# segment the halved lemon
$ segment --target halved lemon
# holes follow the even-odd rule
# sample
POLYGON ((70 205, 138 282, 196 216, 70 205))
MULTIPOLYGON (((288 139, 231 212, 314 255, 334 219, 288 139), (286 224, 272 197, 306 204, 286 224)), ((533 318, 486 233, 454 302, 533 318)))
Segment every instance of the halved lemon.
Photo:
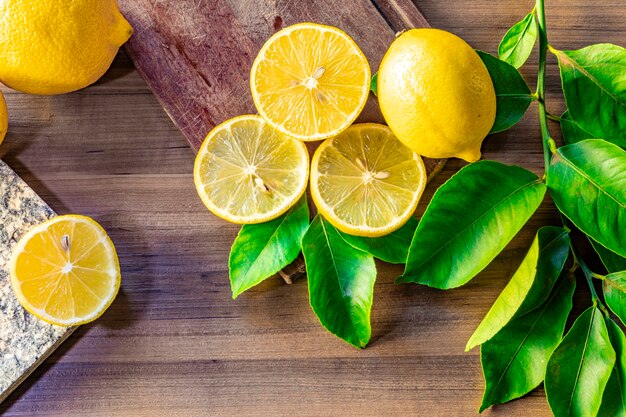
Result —
POLYGON ((62 326, 70 326, 82 324, 92 321, 101 316, 113 301, 119 290, 121 278, 118 258, 113 244, 103 228, 93 220, 87 217, 74 215, 56 217, 33 228, 20 239, 13 251, 10 266, 11 283, 17 298, 25 309, 39 318, 49 323, 62 326))
POLYGON ((311 194, 320 213, 339 230, 352 235, 375 237, 388 234, 399 228, 413 215, 426 184, 427 176, 422 158, 400 142, 387 126, 371 123, 353 125, 339 135, 322 143, 314 155, 311 168, 311 194))
POLYGON ((194 168, 194 180, 199 195, 207 208, 217 216, 230 222, 244 224, 265 222, 280 216, 296 203, 306 190, 309 170, 309 161, 308 152, 304 143, 286 136, 274 128, 258 115, 244 115, 229 120, 215 127, 208 135, 198 152, 194 168))
POLYGON ((367 100, 371 75, 367 59, 354 41, 344 32, 334 27, 311 23, 300 23, 286 28, 273 35, 263 46, 253 64, 251 72, 251 92, 258 112, 274 127, 285 134, 306 141, 320 140, 336 135, 347 128, 357 118, 367 100))

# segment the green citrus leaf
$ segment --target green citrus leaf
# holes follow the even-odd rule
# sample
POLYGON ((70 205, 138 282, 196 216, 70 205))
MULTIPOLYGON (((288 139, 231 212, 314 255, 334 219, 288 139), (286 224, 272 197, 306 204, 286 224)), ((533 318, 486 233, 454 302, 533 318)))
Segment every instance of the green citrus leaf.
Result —
POLYGON ((590 243, 598 255, 603 264, 608 272, 617 272, 626 270, 626 258, 622 257, 611 251, 607 249, 603 246, 593 240, 594 239, 589 238, 590 243))
POLYGON ((579 125, 574 122, 569 113, 569 111, 565 111, 560 119, 560 125, 564 142, 566 144, 570 144, 578 142, 587 139, 595 138, 593 136, 582 129, 579 125))
POLYGON ((295 260, 300 252, 301 242, 309 224, 309 211, 305 195, 292 208, 283 215, 266 223, 244 225, 241 229, 232 246, 229 259, 229 273, 233 298, 270 277, 295 260))
POLYGON ((378 73, 376 72, 372 77, 370 85, 370 89, 372 93, 376 96, 377 96, 377 83, 378 73))
POLYGON ((402 264, 406 262, 407 257, 412 238, 419 222, 412 216, 407 223, 397 230, 385 236, 373 238, 355 236, 339 232, 348 243, 356 248, 368 253, 379 259, 389 263, 402 264))
POLYGON ((610 377, 605 388, 600 409, 598 413, 598 417, 626 417, 626 337, 618 325, 611 318, 606 318, 606 323, 609 337, 613 348, 616 354, 616 360, 610 377))
POLYGON ((622 256, 626 256, 626 236, 623 232, 626 228, 626 151, 615 145, 600 139, 591 139, 558 148, 547 171, 547 186, 554 201, 559 210, 573 222, 575 226, 600 244, 622 256))
POLYGON ((410 282, 423 284, 442 289, 454 288, 464 284, 486 267, 519 231, 541 203, 547 188, 535 174, 520 167, 506 165, 493 161, 479 161, 463 168, 437 190, 419 223, 411 244, 404 274, 397 279, 398 283, 410 282))
POLYGON ((376 274, 375 262, 372 256, 348 244, 334 227, 321 216, 317 215, 312 222, 302 241, 302 247, 308 274, 310 304, 323 326, 332 333, 356 347, 364 348, 371 337, 370 314, 373 299, 373 291, 376 274))
POLYGON ((497 333, 513 318, 524 314, 536 308, 546 300, 564 265, 569 253, 569 235, 565 229, 546 225, 539 230, 528 252, 520 266, 468 341, 466 352, 492 338, 497 333))
POLYGON ((544 384, 549 405, 555 417, 596 416, 600 407, 602 395, 615 363, 615 355, 601 311, 596 307, 590 307, 577 318, 572 327, 554 352, 549 360, 544 384))
POLYGON ((567 318, 572 307, 572 297, 575 287, 575 279, 564 272, 551 293, 547 301, 534 310, 520 317, 516 317, 491 339, 481 346, 481 362, 486 385, 480 412, 493 405, 507 402, 525 395, 540 384, 544 379, 547 363, 552 353, 561 340, 567 318))
POLYGON ((558 58, 563 90, 566 104, 572 118, 583 130, 588 132, 595 138, 601 138, 621 146, 626 146, 626 49, 616 45, 608 44, 595 44, 576 51, 563 51, 551 50, 558 58))
POLYGON ((622 323, 626 323, 626 271, 621 271, 608 274, 603 281, 603 291, 606 303, 611 310, 618 316, 622 323))
POLYGON ((522 21, 518 22, 509 29, 504 36, 499 46, 498 51, 499 58, 516 68, 520 68, 529 57, 536 42, 538 34, 534 13, 529 13, 522 21))
POLYGON ((493 83, 496 94, 497 107, 496 112, 496 118, 490 134, 500 132, 508 129, 517 123, 522 118, 530 104, 534 99, 528 86, 517 69, 505 62, 485 52, 477 50, 478 54, 487 68, 493 83))

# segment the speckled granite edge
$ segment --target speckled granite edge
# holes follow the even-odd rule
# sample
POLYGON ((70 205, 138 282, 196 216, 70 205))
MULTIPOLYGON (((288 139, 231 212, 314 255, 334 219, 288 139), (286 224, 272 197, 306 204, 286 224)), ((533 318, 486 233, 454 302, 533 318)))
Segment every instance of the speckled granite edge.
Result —
POLYGON ((15 387, 21 383, 74 329, 50 325, 29 314, 20 305, 11 288, 8 267, 12 248, 23 234, 31 227, 56 215, 40 197, 19 178, 4 162, 0 160, 0 403, 4 400, 15 387))

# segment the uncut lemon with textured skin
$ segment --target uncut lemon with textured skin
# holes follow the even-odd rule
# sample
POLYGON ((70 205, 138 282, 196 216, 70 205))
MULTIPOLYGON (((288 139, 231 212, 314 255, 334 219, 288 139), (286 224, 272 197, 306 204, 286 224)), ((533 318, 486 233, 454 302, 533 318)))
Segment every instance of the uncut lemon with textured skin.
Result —
POLYGON ((110 66, 120 46, 127 41, 132 33, 132 28, 120 13, 115 0, 0 0, 0 81, 12 88, 26 93, 48 95, 67 93, 87 86, 98 80, 110 66))
POLYGON ((286 136, 274 128, 258 115, 243 115, 229 120, 215 127, 207 136, 197 154, 194 167, 194 180, 198 194, 207 208, 217 216, 232 223, 245 224, 266 222, 280 216, 296 203, 306 190, 309 172, 309 158, 305 143, 286 136))
POLYGON ((10 262, 10 274, 12 287, 18 300, 27 311, 46 322, 62 326, 70 326, 82 324, 95 320, 109 307, 119 290, 121 279, 119 263, 115 247, 102 227, 89 217, 75 215, 57 216, 34 227, 22 237, 13 250, 10 262))
POLYGON ((8 112, 5 100, 1 92, 0 93, 0 143, 1 145, 7 133, 8 127, 8 112))
POLYGON ((250 82, 253 99, 259 114, 278 130, 292 137, 306 141, 321 140, 337 134, 344 130, 357 118, 367 101, 371 74, 367 59, 354 41, 344 32, 334 27, 311 23, 300 23, 286 28, 273 35, 264 45, 253 63, 250 82))
POLYGON ((378 97, 381 110, 390 128, 402 142, 420 155, 431 158, 457 157, 472 163, 480 158, 480 145, 495 122, 496 106, 495 91, 489 73, 477 53, 463 40, 454 34, 436 29, 412 29, 401 34, 391 45, 380 65, 378 76, 378 97))
POLYGON ((339 135, 323 142, 314 154, 311 166, 311 195, 320 213, 338 229, 348 234, 371 237, 386 235, 401 227, 413 215, 426 184, 427 177, 422 158, 400 142, 387 126, 372 123, 354 124, 339 135))

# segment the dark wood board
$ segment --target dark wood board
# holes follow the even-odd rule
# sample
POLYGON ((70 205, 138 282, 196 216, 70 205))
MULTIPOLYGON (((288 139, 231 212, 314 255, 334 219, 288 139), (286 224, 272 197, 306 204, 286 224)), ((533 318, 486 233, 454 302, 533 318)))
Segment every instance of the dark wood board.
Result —
MULTIPOLYGON (((400 269, 380 264, 372 317, 374 339, 364 352, 350 347, 322 329, 307 303, 306 280, 288 286, 274 278, 235 301, 230 298, 227 271, 228 250, 239 228, 214 218, 195 195, 192 176, 193 152, 124 53, 119 55, 107 76, 93 86, 73 94, 55 97, 28 96, 4 88, 10 112, 10 129, 6 140, 0 147, 0 156, 58 213, 80 213, 93 216, 107 228, 119 251, 123 277, 122 291, 108 312, 92 325, 82 326, 0 406, 2 416, 293 416, 421 416, 464 417, 477 415, 483 387, 478 351, 463 353, 465 343, 520 261, 539 226, 558 223, 558 217, 548 200, 507 248, 482 274, 465 286, 445 293, 418 286, 392 284, 400 269)), ((418 0, 417 5, 432 26, 456 32, 476 48, 494 53, 502 33, 532 8, 532 1, 450 0, 418 0)), ((622 1, 546 0, 550 41, 558 48, 579 48, 592 43, 610 42, 624 45, 626 13, 622 1)), ((536 106, 532 107, 520 124, 511 130, 488 139, 483 146, 483 158, 524 165, 541 175, 542 157, 536 106)), ((483 413, 487 416, 542 417, 550 414, 541 388, 525 398, 483 413)), ((563 110, 555 59, 549 56, 547 105, 555 115, 563 110)), ((463 164, 453 159, 427 188, 424 201, 463 164)), ((581 280, 575 302, 577 312, 589 304, 589 293, 581 280)), ((522 72, 533 87, 535 54, 522 72)))
MULTIPOLYGON (((150 0, 120 0, 120 8, 137 32, 125 46, 127 52, 161 104, 193 148, 197 150, 209 131, 218 124, 232 117, 242 114, 256 113, 249 89, 249 75, 252 62, 265 41, 274 33, 282 28, 298 22, 309 21, 337 26, 352 36, 368 58, 374 73, 388 46, 398 31, 414 27, 428 27, 427 20, 409 0, 320 0, 313 2, 290 0, 267 2, 251 0, 221 0, 217 1, 195 0, 170 1, 150 0)), ((371 96, 358 121, 383 122, 375 97, 371 96)), ((441 162, 437 160, 426 160, 427 172, 440 169, 441 162)))

